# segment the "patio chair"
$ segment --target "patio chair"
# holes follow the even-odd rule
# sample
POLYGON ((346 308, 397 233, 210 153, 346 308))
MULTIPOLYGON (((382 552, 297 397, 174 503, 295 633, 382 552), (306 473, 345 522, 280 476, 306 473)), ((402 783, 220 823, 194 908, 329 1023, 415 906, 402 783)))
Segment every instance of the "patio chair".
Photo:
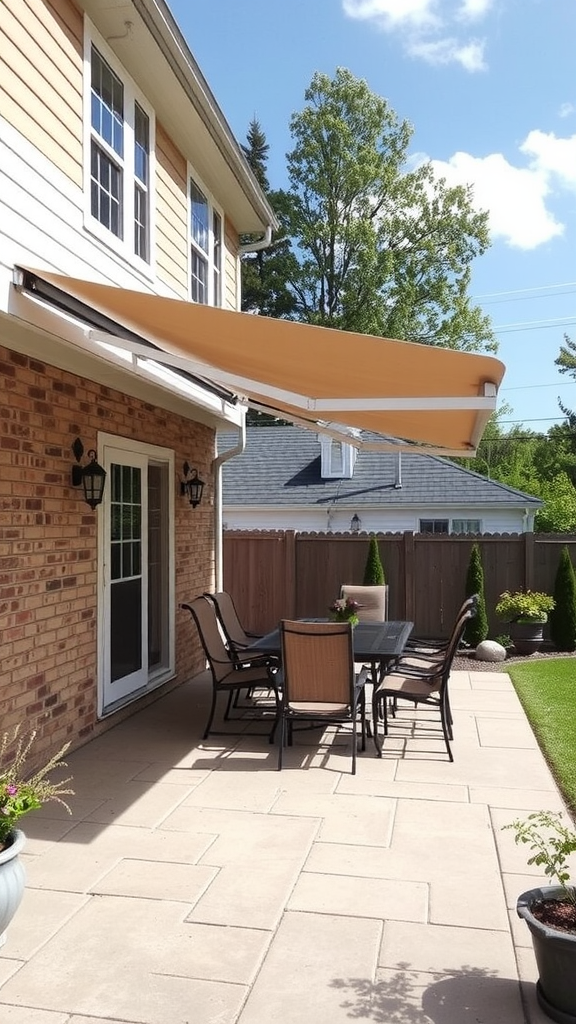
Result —
MULTIPOLYGON (((265 658, 257 663, 239 664, 225 644, 221 633, 214 603, 204 596, 197 598, 189 604, 182 604, 182 609, 189 611, 196 625, 212 677, 212 702, 207 724, 202 738, 207 739, 210 732, 215 712, 218 694, 222 692, 228 693, 228 701, 224 717, 229 717, 233 699, 240 689, 247 689, 252 692, 256 689, 262 688, 274 694, 275 710, 274 723, 269 737, 272 743, 279 714, 280 704, 276 674, 277 664, 273 659, 265 658)), ((258 705, 253 705, 251 717, 262 717, 270 713, 270 705, 265 705, 259 714, 258 705)))
POLYGON ((358 616, 359 622, 380 622, 387 620, 387 607, 388 589, 387 585, 360 586, 352 585, 341 585, 341 597, 354 599, 359 605, 358 616))
POLYGON ((352 774, 356 773, 357 735, 357 719, 360 712, 362 749, 365 749, 366 722, 364 685, 365 674, 356 675, 354 665, 351 624, 347 623, 325 623, 282 620, 280 624, 283 676, 280 715, 278 770, 282 770, 283 752, 286 738, 291 745, 294 722, 304 722, 328 725, 349 723, 352 727, 352 774))
POLYGON ((239 665, 246 664, 264 664, 267 660, 266 656, 246 649, 255 641, 261 638, 262 634, 253 633, 245 630, 240 621, 233 599, 228 592, 222 591, 214 593, 208 592, 202 595, 207 598, 214 604, 219 622, 225 638, 226 644, 230 651, 235 662, 239 665))
MULTIPOLYGON (((442 655, 446 650, 450 642, 450 637, 438 638, 428 638, 411 635, 408 640, 406 646, 406 650, 412 652, 432 657, 442 655)), ((461 616, 470 608, 476 609, 479 597, 476 593, 466 598, 462 604, 457 614, 455 622, 457 624, 461 616)))
POLYGON ((416 710, 420 704, 439 711, 443 736, 449 760, 454 761, 450 743, 453 738, 452 719, 448 694, 448 681, 453 661, 467 623, 476 613, 476 603, 473 603, 458 617, 445 650, 436 652, 433 656, 407 654, 401 657, 391 671, 386 674, 373 694, 373 721, 374 739, 378 757, 383 756, 378 737, 378 721, 383 720, 384 736, 388 735, 388 704, 390 703, 394 713, 400 700, 406 700, 414 704, 416 710))

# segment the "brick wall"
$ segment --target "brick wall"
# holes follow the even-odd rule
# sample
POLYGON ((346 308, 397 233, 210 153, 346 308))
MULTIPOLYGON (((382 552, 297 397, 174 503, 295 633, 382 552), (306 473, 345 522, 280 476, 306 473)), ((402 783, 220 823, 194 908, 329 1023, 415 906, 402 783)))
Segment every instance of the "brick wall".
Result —
POLYGON ((70 481, 73 458, 71 443, 80 435, 86 449, 96 445, 98 430, 174 449, 177 476, 185 458, 197 467, 206 484, 202 505, 194 510, 178 495, 175 506, 176 605, 213 586, 213 524, 210 464, 215 450, 212 429, 0 346, 0 639, 1 651, 0 702, 0 733, 21 721, 38 731, 36 751, 51 750, 69 739, 75 747, 111 726, 205 666, 189 615, 176 611, 176 680, 99 723, 96 716, 97 517, 103 510, 91 511, 70 481))

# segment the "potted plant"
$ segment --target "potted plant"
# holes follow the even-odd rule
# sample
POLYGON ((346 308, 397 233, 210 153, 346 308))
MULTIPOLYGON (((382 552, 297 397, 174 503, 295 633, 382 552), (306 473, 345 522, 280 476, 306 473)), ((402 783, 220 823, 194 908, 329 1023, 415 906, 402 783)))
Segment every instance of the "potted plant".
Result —
POLYGON ((61 759, 70 744, 65 744, 46 764, 29 774, 26 768, 37 732, 30 732, 27 737, 20 735, 20 725, 11 732, 4 733, 0 745, 0 947, 6 940, 6 930, 20 903, 24 891, 25 877, 24 869, 19 857, 25 843, 25 833, 16 827, 20 818, 49 801, 58 801, 71 813, 69 806, 61 797, 73 794, 73 790, 66 788, 70 778, 54 783, 47 778, 49 772, 67 766, 61 759))
POLYGON ((517 914, 526 921, 530 930, 539 974, 537 997, 542 1010, 552 1019, 563 1024, 576 1024, 576 888, 569 883, 568 856, 576 851, 576 832, 563 825, 561 813, 539 811, 531 814, 524 820, 516 820, 503 827, 515 830, 515 843, 528 844, 533 852, 526 863, 543 867, 544 873, 557 884, 528 890, 517 898, 517 914))
POLYGON ((554 598, 545 593, 528 590, 514 592, 506 591, 501 594, 495 608, 496 614, 504 621, 510 624, 511 628, 510 632, 515 647, 519 654, 532 654, 539 649, 543 641, 543 625, 547 622, 548 614, 555 606, 554 598))

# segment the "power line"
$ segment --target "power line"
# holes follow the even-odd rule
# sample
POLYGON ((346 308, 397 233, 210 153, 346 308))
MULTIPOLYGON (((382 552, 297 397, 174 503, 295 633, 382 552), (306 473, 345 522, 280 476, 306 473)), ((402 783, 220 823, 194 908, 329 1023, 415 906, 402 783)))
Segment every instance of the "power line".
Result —
POLYGON ((509 301, 507 300, 501 300, 499 296, 520 296, 524 295, 528 298, 532 297, 532 293, 543 291, 547 289, 571 288, 576 286, 576 281, 569 281, 571 282, 559 283, 514 290, 505 290, 497 292, 481 294, 472 296, 474 301, 487 299, 501 301, 509 301))

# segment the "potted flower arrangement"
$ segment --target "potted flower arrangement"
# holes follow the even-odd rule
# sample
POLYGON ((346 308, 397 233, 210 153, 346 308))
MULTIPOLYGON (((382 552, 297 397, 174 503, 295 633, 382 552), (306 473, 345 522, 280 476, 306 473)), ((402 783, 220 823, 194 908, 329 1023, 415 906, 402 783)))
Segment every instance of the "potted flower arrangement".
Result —
POLYGON ((514 592, 506 591, 501 594, 495 608, 496 614, 511 626, 511 636, 515 647, 519 654, 532 654, 539 649, 543 641, 543 626, 548 618, 548 614, 556 605, 553 597, 545 593, 528 590, 514 592))
POLYGON ((49 801, 58 801, 71 813, 69 806, 62 798, 73 794, 73 790, 66 788, 70 778, 54 783, 47 778, 49 772, 67 766, 61 759, 70 744, 65 744, 45 765, 28 774, 26 769, 36 734, 32 732, 26 737, 20 735, 20 727, 18 726, 11 732, 3 734, 0 744, 0 947, 5 943, 6 929, 17 909, 23 895, 25 880, 24 868, 18 857, 25 843, 25 834, 15 826, 21 818, 49 801))
POLYGON ((533 852, 526 863, 542 866, 545 874, 556 884, 528 890, 517 898, 517 914, 526 921, 530 930, 539 974, 537 996, 540 1006, 550 1018, 563 1024, 576 1024, 576 887, 570 883, 567 863, 569 855, 576 852, 576 833, 562 824, 562 814, 546 811, 530 813, 525 820, 516 820, 503 827, 515 830, 515 843, 528 844, 533 852))
POLYGON ((329 609, 331 620, 337 622, 349 622, 353 627, 358 623, 359 618, 357 613, 361 604, 348 597, 335 600, 329 609))

